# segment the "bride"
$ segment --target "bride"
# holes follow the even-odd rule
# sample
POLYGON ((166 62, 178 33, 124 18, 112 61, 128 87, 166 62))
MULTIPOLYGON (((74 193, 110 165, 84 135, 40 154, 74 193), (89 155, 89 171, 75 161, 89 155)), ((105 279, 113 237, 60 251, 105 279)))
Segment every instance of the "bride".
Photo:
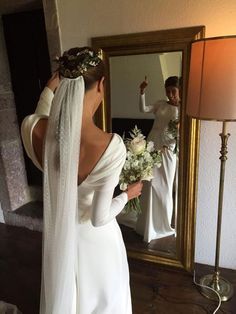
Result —
POLYGON ((120 173, 126 158, 126 151, 122 139, 116 134, 105 133, 94 124, 93 117, 103 98, 104 92, 104 64, 97 52, 88 47, 68 49, 59 60, 59 75, 55 74, 49 81, 42 93, 34 114, 26 117, 21 127, 23 142, 27 153, 37 167, 44 171, 44 221, 43 244, 43 262, 40 314, 132 314, 131 304, 128 266, 126 253, 120 229, 115 218, 121 212, 127 201, 141 194, 142 182, 130 185, 126 191, 113 198, 114 189, 118 182, 120 173))

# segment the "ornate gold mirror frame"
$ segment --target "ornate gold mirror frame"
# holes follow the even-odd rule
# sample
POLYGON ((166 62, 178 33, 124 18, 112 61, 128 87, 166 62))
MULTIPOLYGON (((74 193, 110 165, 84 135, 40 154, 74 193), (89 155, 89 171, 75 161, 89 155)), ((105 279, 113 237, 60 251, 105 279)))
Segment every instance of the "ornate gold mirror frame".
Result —
POLYGON ((128 250, 128 256, 130 257, 185 269, 189 271, 193 270, 195 241, 195 227, 197 180, 198 161, 199 145, 199 122, 193 119, 188 118, 186 114, 186 104, 187 86, 189 70, 191 42, 204 37, 205 27, 202 26, 164 30, 141 33, 129 34, 92 38, 92 45, 94 48, 101 49, 107 69, 107 77, 104 101, 96 117, 98 125, 107 131, 111 131, 111 102, 110 87, 109 64, 109 58, 115 56, 131 55, 155 53, 181 51, 182 53, 182 74, 183 88, 180 118, 180 138, 179 161, 179 173, 178 206, 177 232, 176 243, 176 255, 171 257, 145 250, 128 250))

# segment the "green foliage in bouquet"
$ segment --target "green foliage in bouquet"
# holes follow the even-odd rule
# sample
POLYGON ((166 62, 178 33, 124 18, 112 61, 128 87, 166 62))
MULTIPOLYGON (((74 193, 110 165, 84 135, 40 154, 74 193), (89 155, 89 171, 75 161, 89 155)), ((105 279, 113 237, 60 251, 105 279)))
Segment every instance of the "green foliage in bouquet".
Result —
POLYGON ((175 147, 173 152, 176 154, 178 153, 178 148, 179 132, 179 119, 174 119, 176 120, 170 120, 168 124, 167 133, 168 138, 176 140, 175 141, 175 147))

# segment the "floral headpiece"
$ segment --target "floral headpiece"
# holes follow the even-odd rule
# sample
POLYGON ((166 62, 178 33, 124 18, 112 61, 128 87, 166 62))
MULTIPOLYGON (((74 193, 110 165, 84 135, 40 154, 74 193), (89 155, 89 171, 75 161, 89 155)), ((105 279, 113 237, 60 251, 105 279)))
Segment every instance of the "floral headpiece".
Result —
POLYGON ((64 52, 62 56, 56 59, 59 65, 59 72, 63 77, 70 78, 76 78, 85 73, 88 69, 92 67, 96 67, 101 61, 102 60, 100 52, 96 52, 87 47, 82 48, 78 48, 76 47, 64 52))

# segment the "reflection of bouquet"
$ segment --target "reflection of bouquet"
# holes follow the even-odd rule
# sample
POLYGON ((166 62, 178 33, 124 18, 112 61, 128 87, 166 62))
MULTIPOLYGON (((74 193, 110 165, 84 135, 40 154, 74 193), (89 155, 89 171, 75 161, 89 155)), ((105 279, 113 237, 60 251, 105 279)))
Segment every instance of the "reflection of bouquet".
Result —
MULTIPOLYGON (((120 177, 120 190, 126 190, 128 185, 138 181, 145 180, 150 181, 153 177, 153 167, 156 166, 160 167, 162 160, 161 156, 161 152, 154 149, 154 145, 152 141, 147 142, 144 136, 136 126, 130 133, 131 139, 125 139, 125 143, 127 150, 127 154, 126 161, 122 170, 120 177)), ((127 203, 125 207, 126 212, 134 211, 140 213, 141 209, 140 207, 139 198, 134 198, 127 203)))
POLYGON ((176 139, 178 136, 178 132, 179 120, 177 119, 173 120, 170 120, 168 124, 168 131, 169 135, 172 139, 176 139))
POLYGON ((167 138, 172 139, 170 140, 175 140, 176 143, 175 144, 174 153, 177 153, 178 149, 178 145, 179 131, 179 119, 174 119, 176 120, 170 120, 168 124, 167 131, 166 129, 166 134, 167 138))

